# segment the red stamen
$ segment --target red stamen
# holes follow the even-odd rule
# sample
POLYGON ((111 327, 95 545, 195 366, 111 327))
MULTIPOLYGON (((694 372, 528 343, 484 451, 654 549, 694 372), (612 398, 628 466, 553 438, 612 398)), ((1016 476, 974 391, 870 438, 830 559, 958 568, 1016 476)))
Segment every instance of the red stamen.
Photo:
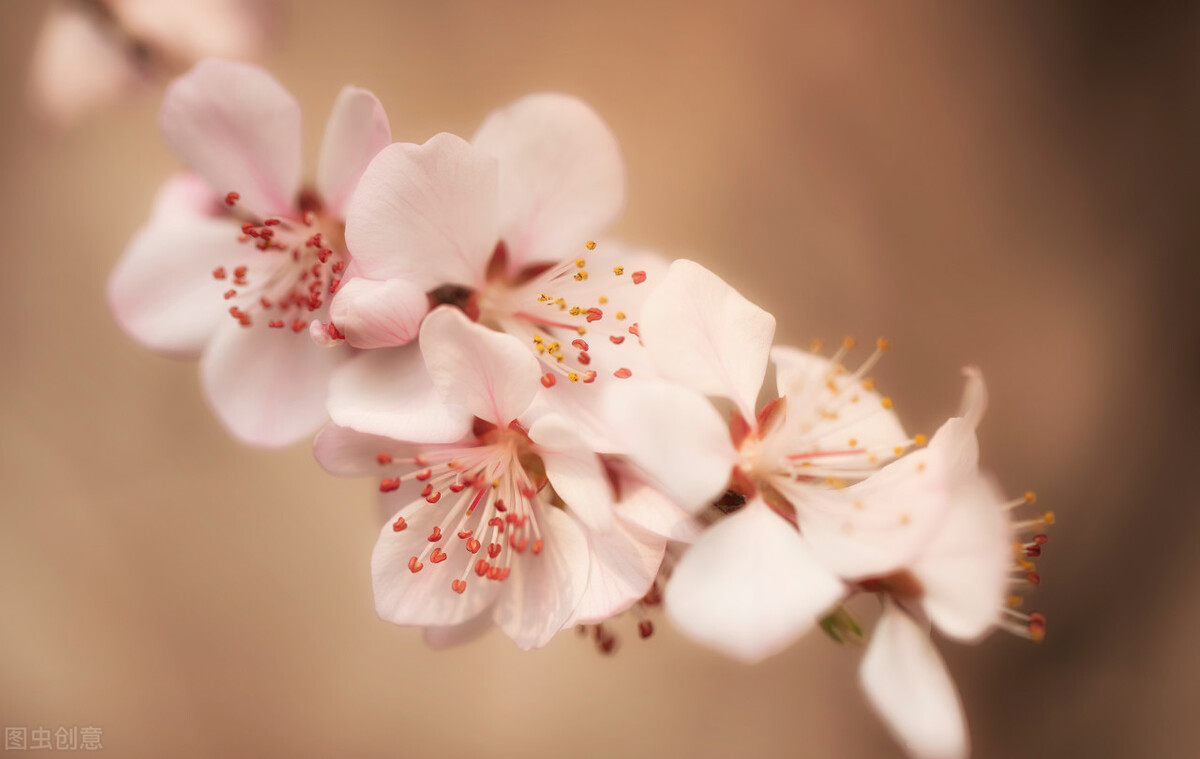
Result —
POLYGON ((225 205, 232 207, 240 198, 239 193, 235 192, 228 192, 225 198, 225 205))
POLYGON ((447 559, 448 555, 440 548, 435 548, 430 555, 430 561, 435 564, 439 563, 447 559))
POLYGON ((632 280, 634 284, 640 284, 645 281, 647 276, 645 271, 637 271, 632 274, 632 280))
POLYGON ((404 530, 407 526, 407 521, 402 517, 398 517, 392 526, 394 531, 397 532, 404 530))
POLYGON ((440 528, 441 527, 435 526, 432 531, 428 538, 428 542, 436 542, 442 539, 442 534, 440 528))
POLYGON ((380 492, 391 492, 397 490, 400 486, 402 480, 398 477, 396 478, 383 479, 380 483, 379 488, 380 492))
POLYGON ((620 368, 613 373, 615 377, 623 379, 631 377, 632 373, 628 368, 620 368))
POLYGON ((418 561, 418 557, 414 556, 410 558, 408 563, 408 567, 412 573, 416 573, 422 569, 424 564, 418 561))
POLYGON ((390 464, 394 461, 392 455, 386 452, 382 452, 376 455, 376 459, 377 463, 382 466, 390 464))
POLYGON ((465 591, 466 587, 465 581, 458 579, 454 579, 451 584, 451 587, 454 592, 461 594, 465 591))

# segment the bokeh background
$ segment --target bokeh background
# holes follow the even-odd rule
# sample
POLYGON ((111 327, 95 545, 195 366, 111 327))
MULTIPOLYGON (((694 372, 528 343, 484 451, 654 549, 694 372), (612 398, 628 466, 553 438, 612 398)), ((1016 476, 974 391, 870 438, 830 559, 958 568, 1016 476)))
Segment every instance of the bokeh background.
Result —
MULTIPOLYGON (((992 407, 981 433, 985 461, 1015 493, 1031 487, 1057 516, 1033 605, 1049 616, 1049 636, 1040 647, 1001 633, 974 647, 942 646, 962 689, 977 757, 1191 757, 1200 752, 1200 698, 1197 434, 1200 52, 1196 6, 1116 8, 1085 2, 884 3, 690 2, 522 3, 286 2, 263 60, 303 103, 310 157, 338 88, 348 82, 373 89, 387 107, 396 139, 420 142, 439 130, 469 135, 489 110, 531 90, 565 90, 590 100, 617 132, 629 161, 630 199, 622 236, 709 265, 779 317, 782 340, 888 335, 896 346, 877 373, 910 428, 929 431, 957 407, 961 365, 980 364, 990 383, 992 407)), ((146 354, 120 333, 106 312, 104 280, 175 162, 156 136, 157 94, 91 115, 65 133, 49 129, 27 109, 28 66, 45 1, 6 0, 0 10, 0 223, 4 362, 0 380, 0 722, 6 726, 99 725, 107 752, 132 757, 520 756, 525 757, 900 757, 856 690, 857 651, 814 636, 756 668, 735 665, 673 634, 665 624, 645 643, 624 623, 619 654, 606 658, 569 632, 538 653, 519 653, 500 632, 458 651, 428 652, 416 631, 391 627, 374 617, 367 565, 376 530, 370 483, 333 480, 317 469, 304 445, 280 453, 242 448, 228 439, 202 404, 194 365, 146 354)))

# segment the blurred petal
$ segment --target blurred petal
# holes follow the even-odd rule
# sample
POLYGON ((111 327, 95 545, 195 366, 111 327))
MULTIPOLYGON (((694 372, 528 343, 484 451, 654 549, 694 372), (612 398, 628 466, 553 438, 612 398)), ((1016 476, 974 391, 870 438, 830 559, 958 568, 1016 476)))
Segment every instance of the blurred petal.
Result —
POLYGON ((687 511, 694 513, 704 508, 723 493, 737 459, 727 428, 717 412, 705 398, 678 386, 659 381, 628 382, 610 385, 605 391, 605 413, 612 435, 622 450, 647 474, 661 485, 662 491, 687 511))
POLYGON ((818 562, 796 529, 759 500, 755 499, 710 527, 682 557, 666 587, 665 600, 668 616, 679 629, 694 639, 734 658, 752 663, 777 653, 806 632, 844 593, 844 585, 818 562))
POLYGON ((231 191, 239 193, 238 205, 261 217, 291 213, 299 185, 301 166, 300 110, 295 100, 267 71, 252 65, 220 60, 205 60, 167 86, 159 121, 170 148, 192 170, 201 175, 220 197, 231 191))
POLYGON ((403 345, 416 339, 423 319, 428 311, 428 297, 424 291, 402 280, 375 281, 360 276, 347 281, 339 288, 330 305, 330 318, 352 346, 362 349, 372 349, 403 345))
POLYGON ((422 145, 395 143, 381 150, 368 166, 346 210, 346 240, 361 274, 375 280, 403 279, 426 291, 448 283, 479 288, 497 241, 497 160, 451 134, 438 134, 422 145))
POLYGON ((589 570, 588 545, 582 529, 562 509, 540 508, 535 514, 544 539, 544 548, 538 555, 522 555, 507 580, 502 581, 503 595, 496 601, 494 620, 520 648, 527 650, 544 646, 567 622, 586 588, 589 570))
POLYGON ((327 418, 326 395, 333 372, 349 354, 340 349, 324 349, 314 345, 307 334, 295 334, 288 330, 271 330, 260 324, 242 328, 236 321, 230 320, 220 327, 205 349, 200 364, 202 384, 209 404, 232 434, 243 442, 263 446, 281 446, 293 443, 313 433, 327 418))
POLYGON ((517 419, 529 407, 539 387, 539 369, 537 359, 514 337, 494 331, 472 322, 457 308, 442 306, 430 313, 425 319, 420 331, 420 347, 433 382, 446 401, 463 405, 477 417, 502 427, 517 419))
POLYGON ((327 122, 316 173, 316 188, 331 216, 335 218, 344 218, 345 206, 372 158, 391 142, 390 126, 382 105, 370 91, 347 85, 341 92, 327 122))
POLYGON ((618 217, 624 205, 625 169, 617 141, 607 126, 591 108, 576 98, 558 94, 535 94, 520 99, 490 114, 472 140, 473 145, 499 159, 500 236, 507 244, 510 272, 516 272, 533 263, 559 260, 586 240, 597 237, 618 217))
POLYGON ((348 361, 332 378, 329 390, 328 409, 331 417, 337 424, 363 432, 423 443, 451 443, 463 438, 471 431, 472 413, 462 406, 443 403, 430 377, 418 348, 414 346, 365 352, 348 361))
POLYGON ((706 395, 724 397, 733 401, 747 420, 754 419, 757 396, 763 381, 775 325, 775 318, 752 303, 706 268, 685 259, 673 261, 667 274, 645 303, 639 323, 641 336, 660 375, 706 395))
POLYGON ((480 613, 468 620, 459 624, 450 626, 427 626, 422 630, 425 643, 434 650, 442 650, 472 642, 487 633, 494 625, 490 609, 484 609, 480 613))
POLYGON ((663 538, 642 533, 617 521, 612 529, 605 533, 587 532, 590 555, 590 568, 586 589, 572 617, 570 625, 595 624, 627 610, 650 590, 661 565, 666 542, 663 538))
POLYGON ((968 747, 965 723, 957 692, 944 663, 925 630, 907 614, 892 604, 888 604, 875 629, 860 670, 860 682, 871 704, 895 737, 912 755, 921 759, 950 759, 968 756, 968 747))
POLYGON ((545 467, 547 476, 556 493, 576 517, 591 530, 607 531, 613 527, 613 497, 611 484, 598 457, 574 431, 572 422, 559 415, 547 415, 539 419, 529 430, 529 437, 538 447, 538 453, 545 467))
POLYGON ((649 485, 631 483, 629 479, 621 479, 622 497, 615 509, 620 521, 636 526, 650 533, 674 541, 689 543, 695 542, 701 533, 702 525, 700 521, 681 508, 673 501, 649 485))

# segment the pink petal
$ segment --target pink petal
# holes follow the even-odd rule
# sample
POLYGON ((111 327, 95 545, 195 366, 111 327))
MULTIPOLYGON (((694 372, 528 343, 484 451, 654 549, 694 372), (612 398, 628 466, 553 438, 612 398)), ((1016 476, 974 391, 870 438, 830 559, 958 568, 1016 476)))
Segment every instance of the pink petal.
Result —
POLYGON ((176 212, 159 216, 136 235, 115 268, 108 282, 108 302, 119 325, 137 341, 151 349, 182 354, 197 354, 218 329, 231 321, 223 292, 229 289, 229 282, 214 279, 213 270, 218 267, 232 268, 242 265, 261 267, 265 256, 255 256, 251 247, 237 243, 239 230, 226 219, 216 219, 176 212))
POLYGON ((401 348, 370 351, 359 355, 346 363, 333 377, 329 387, 328 410, 335 423, 361 432, 424 443, 450 443, 464 438, 471 430, 472 414, 461 405, 443 403, 416 345, 401 348))
POLYGON ((463 405, 477 417, 502 427, 517 419, 529 407, 540 386, 538 361, 516 338, 492 330, 472 322, 458 309, 442 305, 427 316, 420 330, 420 347, 432 380, 445 401, 463 405))
POLYGON ((125 27, 138 38, 149 40, 183 60, 194 60, 206 57, 240 59, 252 56, 267 44, 267 23, 272 20, 272 5, 261 0, 119 0, 111 5, 125 27))
POLYGON ((625 196, 625 170, 619 147, 610 129, 589 106, 575 98, 558 94, 532 94, 490 114, 472 140, 472 145, 498 158, 500 167, 500 236, 508 244, 510 272, 516 272, 533 263, 560 260, 586 241, 602 234, 621 212, 625 196))
POLYGON ((682 509, 675 503, 650 485, 638 483, 628 476, 620 479, 622 495, 615 509, 620 521, 637 527, 651 534, 660 536, 669 540, 692 544, 699 538, 703 526, 702 522, 682 509))
POLYGON ((539 508, 535 506, 535 516, 544 537, 544 548, 538 555, 523 554, 503 584, 503 594, 497 601, 493 616, 495 621, 520 648, 527 650, 544 646, 567 622, 582 597, 588 581, 589 565, 587 540, 582 529, 562 510, 554 508, 539 508))
POLYGON ((200 365, 202 385, 208 402, 222 422, 236 438, 249 444, 272 447, 288 445, 311 435, 328 417, 325 407, 326 395, 333 372, 350 354, 344 350, 321 348, 313 344, 306 333, 270 329, 260 322, 244 328, 231 318, 219 329, 205 349, 200 365))
POLYGON ((330 304, 330 318, 353 347, 364 349, 371 349, 404 345, 417 338, 422 320, 430 308, 426 292, 400 279, 378 281, 358 277, 344 281, 330 304))
POLYGON ((906 747, 909 754, 920 759, 944 759, 965 758, 968 753, 966 727, 957 691, 942 659, 933 645, 927 632, 908 615, 893 604, 888 604, 874 631, 860 670, 860 682, 871 704, 895 738, 906 747))
POLYGON ((723 493, 737 459, 727 428, 716 411, 705 398, 678 386, 659 381, 630 381, 609 386, 605 391, 605 411, 611 434, 622 450, 684 510, 695 513, 705 508, 723 493))
POLYGON ((445 626, 428 626, 423 629, 423 637, 427 645, 434 650, 441 650, 466 644, 480 638, 493 628, 491 609, 484 609, 474 617, 457 625, 445 626))
POLYGON ((556 493, 576 517, 591 530, 607 531, 613 527, 613 497, 611 484, 598 457, 574 431, 572 422, 559 415, 547 415, 538 420, 529 430, 530 439, 536 444, 548 478, 556 493))
POLYGON ((590 568, 586 589, 575 610, 569 625, 595 624, 626 611, 647 594, 653 584, 661 565, 666 543, 665 539, 642 532, 617 520, 612 529, 605 533, 587 532, 590 555, 590 568))
POLYGON ((691 261, 680 259, 673 262, 663 281, 646 301, 640 321, 640 333, 660 375, 706 395, 725 397, 733 401, 746 419, 754 419, 757 396, 762 384, 775 328, 775 318, 749 301, 710 271, 691 261))
MULTIPOLYGON (((184 171, 176 174, 166 181, 156 195, 151 216, 152 221, 159 221, 164 217, 178 216, 193 217, 224 217, 228 208, 211 187, 199 176, 191 172, 184 171)), ((233 220, 226 218, 226 224, 233 230, 233 220)))
POLYGON ((421 146, 396 142, 380 151, 367 167, 347 208, 346 240, 361 275, 378 280, 403 279, 426 291, 449 283, 479 288, 497 241, 497 165, 495 159, 451 134, 438 134, 421 146))
POLYGON ((301 166, 300 110, 294 99, 270 74, 254 65, 207 59, 170 84, 165 94, 159 122, 170 148, 192 170, 199 174, 221 196, 233 191, 239 194, 238 207, 258 217, 291 214, 299 185, 301 166))
POLYGON ((391 475, 396 466, 387 466, 390 462, 381 464, 378 458, 380 454, 386 454, 393 459, 411 458, 421 451, 417 447, 388 437, 364 433, 329 422, 322 427, 314 439, 313 448, 314 456, 322 467, 331 474, 345 477, 378 476, 391 475))
POLYGON ((370 91, 348 85, 341 91, 327 123, 317 168, 316 188, 328 212, 335 218, 344 218, 345 206, 372 158, 391 142, 390 126, 382 105, 370 91))
POLYGON ((445 503, 431 505, 419 499, 398 512, 383 525, 371 558, 371 568, 377 613, 381 619, 400 625, 441 626, 459 625, 479 615, 490 605, 500 592, 499 583, 477 577, 471 569, 476 559, 443 523, 449 510, 445 503), (448 556, 443 562, 435 563, 429 559, 431 546, 439 547, 448 556), (443 529, 445 535, 439 543, 431 544, 428 540, 435 526, 443 529), (461 579, 468 585, 462 594, 454 591, 451 584, 461 579), (408 562, 416 556, 422 565, 416 573, 412 572, 408 562), (406 528, 395 532, 393 525, 398 517, 404 517, 406 528))
POLYGON ((795 529, 760 500, 756 499, 711 526, 682 557, 667 586, 664 598, 670 620, 685 634, 721 652, 745 662, 754 662, 777 653, 809 630, 844 594, 844 585, 815 559, 811 550, 795 529))

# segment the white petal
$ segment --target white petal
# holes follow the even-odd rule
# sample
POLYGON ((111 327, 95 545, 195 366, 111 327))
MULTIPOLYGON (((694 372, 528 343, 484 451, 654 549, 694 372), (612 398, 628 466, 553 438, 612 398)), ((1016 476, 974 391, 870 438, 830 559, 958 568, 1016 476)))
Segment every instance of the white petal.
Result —
POLYGON ((1012 531, 1002 505, 1004 498, 993 482, 985 477, 970 477, 956 487, 951 496, 952 504, 941 527, 911 570, 924 587, 923 606, 932 622, 947 636, 972 642, 985 634, 998 620, 1008 589, 1008 571, 1012 563, 1012 531))
POLYGON ((451 626, 461 624, 483 612, 499 594, 498 583, 480 578, 470 569, 477 560, 447 528, 441 540, 434 545, 427 541, 435 526, 443 527, 449 509, 445 503, 431 505, 420 499, 399 511, 382 528, 370 561, 377 612, 382 619, 401 625, 451 626), (426 552, 433 545, 448 554, 444 561, 435 564, 426 552), (460 594, 453 590, 452 583, 463 578, 468 587, 460 594), (403 517, 408 525, 400 532, 394 531, 395 517, 403 517), (408 563, 415 555, 422 566, 416 573, 412 572, 408 563))
POLYGON ((344 218, 345 206, 372 158, 391 142, 390 126, 382 105, 370 91, 347 85, 339 95, 326 126, 316 176, 316 188, 328 211, 334 218, 344 218))
POLYGON ((910 754, 921 759, 948 759, 967 756, 968 748, 965 723, 957 692, 944 663, 925 630, 903 611, 890 604, 877 624, 860 670, 860 682, 871 704, 897 740, 905 746, 910 754))
POLYGON ((313 433, 327 418, 326 395, 333 372, 350 354, 342 349, 325 349, 314 345, 307 334, 296 334, 289 330, 273 330, 260 323, 244 328, 231 318, 226 325, 219 328, 202 355, 200 366, 202 385, 208 402, 231 433, 243 442, 264 446, 281 446, 293 443, 313 433))
POLYGON ((191 169, 202 176, 221 197, 231 191, 239 193, 238 206, 262 217, 288 213, 293 208, 300 180, 301 162, 300 108, 294 99, 267 71, 252 65, 220 60, 205 60, 171 83, 165 93, 159 122, 170 148, 191 169))
POLYGON ((621 521, 634 525, 646 531, 673 541, 692 543, 700 537, 702 526, 701 521, 684 510, 652 486, 635 482, 632 478, 621 478, 621 498, 615 509, 621 521))
POLYGON ((420 346, 431 378, 444 400, 465 406, 477 417, 503 427, 520 417, 532 402, 540 386, 538 361, 516 338, 492 330, 472 322, 457 308, 442 306, 430 313, 425 319, 420 331, 420 346))
POLYGON ((627 610, 650 590, 661 566, 666 542, 663 538, 644 533, 617 520, 613 528, 604 534, 591 532, 587 534, 590 551, 590 569, 586 590, 575 610, 569 625, 596 624, 627 610))
POLYGON ((987 403, 987 393, 981 371, 976 367, 967 367, 962 371, 967 380, 959 416, 963 418, 973 427, 977 427, 986 411, 987 403))
POLYGON ((423 443, 448 443, 463 439, 471 430, 472 414, 464 406, 443 403, 430 377, 417 346, 368 351, 352 359, 333 376, 329 390, 328 409, 331 417, 337 424, 363 432, 423 443))
POLYGON ((375 281, 360 276, 344 282, 339 288, 330 305, 330 318, 352 346, 362 349, 371 349, 405 345, 417 338, 422 320, 428 311, 428 297, 424 291, 402 280, 375 281))
POLYGON ((562 510, 554 508, 539 508, 535 515, 543 535, 544 549, 538 554, 522 554, 506 580, 502 581, 503 593, 496 603, 494 620, 520 648, 527 650, 543 646, 566 624, 586 587, 589 570, 588 545, 582 529, 562 510))
POLYGON ((159 216, 136 234, 108 281, 108 299, 115 318, 123 329, 146 347, 156 350, 189 354, 198 353, 219 328, 232 321, 222 293, 230 287, 228 282, 214 279, 213 270, 219 266, 231 270, 240 265, 261 267, 264 256, 255 256, 252 247, 237 243, 239 230, 227 220, 180 213, 159 216))
POLYGON ((362 275, 379 280, 396 278, 407 280, 425 291, 447 284, 481 287, 486 267, 497 242, 497 161, 454 135, 438 134, 422 145, 395 143, 381 150, 367 167, 347 208, 346 240, 362 275))
POLYGON ((529 428, 529 437, 538 447, 538 453, 545 467, 546 474, 555 491, 575 516, 589 529, 605 531, 613 527, 613 497, 611 484, 598 457, 575 432, 571 422, 559 415, 545 415, 529 428))
POLYGON ((737 459, 727 428, 717 412, 705 398, 679 386, 659 381, 631 381, 611 385, 604 392, 605 413, 614 439, 633 461, 661 486, 661 490, 687 511, 694 513, 704 508, 723 493, 737 459))
POLYGON ((587 240, 596 238, 619 216, 625 201, 625 167, 614 135, 591 108, 577 98, 556 94, 534 94, 521 99, 490 114, 472 140, 473 145, 500 160, 500 234, 509 252, 509 271, 516 272, 532 263, 559 260, 587 240))
POLYGON ((817 561, 797 531, 757 498, 710 527, 681 558, 666 588, 665 601, 668 616, 679 629, 696 640, 743 661, 754 662, 775 654, 805 633, 844 593, 844 585, 817 561))
POLYGON ((757 395, 762 384, 775 328, 775 318, 752 303, 714 274, 696 263, 681 258, 673 262, 665 278, 646 301, 639 323, 641 336, 661 376, 704 394, 730 398, 748 420, 754 420, 757 395))
POLYGON ((491 609, 485 609, 474 617, 457 625, 447 626, 428 626, 423 629, 423 637, 427 645, 434 650, 441 650, 466 644, 481 637, 493 628, 491 609))

